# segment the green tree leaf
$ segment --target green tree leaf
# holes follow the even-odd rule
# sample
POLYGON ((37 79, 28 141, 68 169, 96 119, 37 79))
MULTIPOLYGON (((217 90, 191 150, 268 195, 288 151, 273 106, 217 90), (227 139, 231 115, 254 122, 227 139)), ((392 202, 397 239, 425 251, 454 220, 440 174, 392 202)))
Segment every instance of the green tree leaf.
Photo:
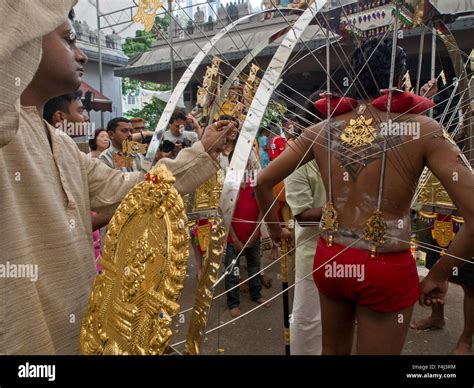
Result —
POLYGON ((164 109, 166 105, 166 103, 153 96, 150 102, 144 105, 142 109, 133 109, 125 113, 124 113, 126 117, 131 118, 136 117, 140 117, 144 119, 146 123, 147 129, 154 131, 164 109))
POLYGON ((287 107, 284 103, 276 102, 275 100, 271 100, 268 105, 263 118, 261 122, 260 129, 264 128, 268 128, 272 125, 280 127, 282 126, 282 121, 287 111, 287 107))
MULTIPOLYGON (((151 32, 146 32, 143 30, 136 30, 134 38, 126 38, 125 42, 122 47, 125 54, 130 58, 134 57, 150 49, 152 45, 156 40, 157 35, 159 35, 153 28, 151 32)), ((169 90, 169 87, 151 82, 140 81, 124 77, 122 80, 122 95, 138 95, 139 88, 158 91, 169 90)), ((155 19, 155 28, 160 29, 165 36, 167 36, 169 24, 169 15, 164 15, 163 17, 157 16, 155 19)))

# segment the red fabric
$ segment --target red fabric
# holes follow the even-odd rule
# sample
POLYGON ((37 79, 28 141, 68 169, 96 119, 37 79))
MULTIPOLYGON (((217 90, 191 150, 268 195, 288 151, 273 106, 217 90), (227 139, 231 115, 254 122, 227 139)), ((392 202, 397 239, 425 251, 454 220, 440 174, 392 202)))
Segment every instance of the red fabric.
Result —
POLYGON ((270 161, 275 159, 277 157, 284 151, 286 144, 286 143, 285 139, 278 135, 272 138, 269 143, 268 149, 268 153, 270 161))
MULTIPOLYGON (((259 213, 259 208, 254 193, 254 189, 248 184, 244 189, 241 185, 236 205, 233 218, 232 226, 240 242, 245 244, 252 234, 256 227, 259 213)), ((229 233, 227 242, 232 243, 232 239, 229 233)), ((261 235, 259 230, 257 237, 260 237, 261 235)))
POLYGON ((449 222, 451 221, 451 216, 449 215, 445 215, 438 213, 437 212, 436 219, 436 220, 440 221, 449 222))
MULTIPOLYGON (((418 114, 423 113, 435 106, 432 100, 409 92, 402 92, 396 91, 392 93, 391 107, 390 111, 394 113, 411 113, 418 114)), ((372 102, 372 105, 383 111, 387 111, 388 101, 388 90, 382 90, 383 95, 372 102)))
MULTIPOLYGON (((330 111, 332 116, 337 116, 348 112, 352 110, 357 107, 358 103, 355 99, 347 97, 330 96, 330 111)), ((322 94, 321 96, 322 98, 314 102, 314 107, 325 117, 327 116, 328 94, 322 94)))
POLYGON ((386 313, 402 310, 415 304, 420 295, 420 286, 415 261, 409 250, 389 253, 380 253, 373 259, 369 251, 355 248, 349 248, 340 253, 345 247, 338 244, 328 247, 324 239, 319 239, 314 260, 314 268, 313 277, 319 291, 330 298, 350 300, 377 312, 386 313), (354 264, 358 264, 357 268, 364 269, 358 272, 364 276, 353 276, 357 271, 352 270, 352 277, 348 271, 350 267, 354 268, 354 264), (337 268, 345 268, 345 276, 341 276, 342 272, 338 273, 337 268))

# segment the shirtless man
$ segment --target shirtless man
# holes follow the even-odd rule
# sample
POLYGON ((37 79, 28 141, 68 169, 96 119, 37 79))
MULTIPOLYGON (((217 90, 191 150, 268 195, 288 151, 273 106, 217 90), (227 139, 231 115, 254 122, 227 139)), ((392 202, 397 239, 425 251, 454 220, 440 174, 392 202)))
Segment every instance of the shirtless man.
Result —
MULTIPOLYGON (((351 352, 356 317, 358 322, 356 354, 400 354, 405 340, 414 304, 421 296, 415 261, 409 253, 410 221, 410 204, 423 169, 426 165, 442 183, 466 222, 447 251, 447 256, 435 265, 421 284, 422 296, 419 301, 426 304, 442 303, 447 287, 446 274, 453 265, 459 265, 449 255, 470 259, 474 253, 474 203, 471 197, 474 190, 474 176, 470 167, 466 165, 458 147, 447 139, 441 124, 423 115, 395 113, 393 108, 390 116, 370 104, 380 95, 379 90, 389 87, 392 40, 371 39, 353 54, 352 67, 356 74, 361 70, 358 80, 366 92, 355 109, 331 118, 331 134, 332 202, 338 214, 339 229, 333 234, 333 244, 328 243, 330 232, 322 233, 316 251, 313 276, 320 292, 323 335, 323 354, 347 354, 351 352), (377 208, 384 139, 387 147, 382 199, 380 209, 387 226, 384 244, 379 244, 377 253, 372 257, 373 241, 366 241, 364 234, 369 219, 377 208), (352 146, 347 140, 349 135, 346 131, 351 119, 362 118, 375 120, 371 125, 377 138, 371 138, 362 146, 352 146), (382 135, 381 129, 389 117, 393 123, 407 122, 420 131, 409 136, 382 135), (363 276, 339 278, 326 270, 333 263, 358 266, 363 276), (365 66, 365 58, 370 58, 369 65, 365 66)), ((264 215, 273 200, 271 187, 294 171, 297 166, 316 158, 327 193, 329 193, 328 154, 328 127, 326 121, 308 129, 258 176, 256 192, 260 207, 264 215)), ((289 233, 278 225, 275 212, 271 211, 266 218, 273 240, 289 238, 289 233)), ((402 48, 397 47, 394 82, 399 85, 406 66, 406 56, 402 48)))

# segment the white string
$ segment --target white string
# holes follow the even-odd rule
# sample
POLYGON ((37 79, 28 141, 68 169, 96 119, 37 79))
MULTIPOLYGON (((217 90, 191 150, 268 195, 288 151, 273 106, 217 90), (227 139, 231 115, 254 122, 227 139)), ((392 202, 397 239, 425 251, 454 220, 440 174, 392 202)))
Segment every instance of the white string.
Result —
MULTIPOLYGON (((440 252, 443 250, 436 246, 428 243, 420 242, 417 241, 416 244, 422 245, 426 245, 425 249, 428 249, 435 252, 440 252), (437 249, 428 248, 428 246, 434 247, 437 249)), ((450 254, 446 252, 445 255, 467 263, 474 264, 474 262, 470 260, 466 259, 450 254)), ((386 238, 406 243, 410 243, 410 241, 406 241, 398 238, 387 236, 385 236, 386 238)))
MULTIPOLYGON (((278 293, 267 300, 267 302, 271 302, 273 300, 277 298, 291 289, 297 284, 311 275, 341 254, 354 245, 362 239, 361 237, 347 246, 311 272, 311 273, 295 282, 294 284, 288 286, 288 288, 278 293)), ((226 326, 252 313, 260 308, 265 307, 264 304, 261 304, 248 311, 243 313, 239 316, 218 326, 206 331, 205 334, 209 334, 226 326)), ((186 340, 184 340, 173 344, 172 346, 177 346, 182 344, 186 342, 186 340)))

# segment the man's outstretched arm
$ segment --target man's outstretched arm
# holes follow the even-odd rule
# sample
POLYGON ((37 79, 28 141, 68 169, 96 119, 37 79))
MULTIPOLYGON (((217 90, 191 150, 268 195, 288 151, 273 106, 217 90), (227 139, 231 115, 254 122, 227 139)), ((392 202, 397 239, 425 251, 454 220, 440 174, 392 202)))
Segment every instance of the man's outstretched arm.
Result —
MULTIPOLYGON (((157 164, 165 165, 176 178, 174 186, 181 195, 190 193, 216 173, 219 167, 215 160, 219 152, 221 152, 230 133, 238 129, 228 121, 220 121, 208 127, 201 141, 194 144, 192 148, 187 148, 180 152, 175 160, 163 159, 157 164)), ((103 163, 95 159, 91 159, 86 155, 77 150, 86 171, 88 182, 91 209, 98 212, 101 216, 101 221, 96 225, 103 225, 106 220, 111 217, 115 209, 129 191, 142 180, 145 172, 125 173, 111 169, 103 163)))
POLYGON ((279 182, 288 176, 297 168, 305 164, 314 158, 313 153, 311 148, 316 131, 314 127, 310 127, 294 142, 288 145, 284 152, 274 160, 265 168, 257 176, 255 191, 260 210, 265 215, 267 211, 271 208, 264 220, 268 223, 268 229, 272 238, 276 240, 289 237, 289 232, 283 230, 279 224, 275 209, 275 203, 272 188, 279 182))

